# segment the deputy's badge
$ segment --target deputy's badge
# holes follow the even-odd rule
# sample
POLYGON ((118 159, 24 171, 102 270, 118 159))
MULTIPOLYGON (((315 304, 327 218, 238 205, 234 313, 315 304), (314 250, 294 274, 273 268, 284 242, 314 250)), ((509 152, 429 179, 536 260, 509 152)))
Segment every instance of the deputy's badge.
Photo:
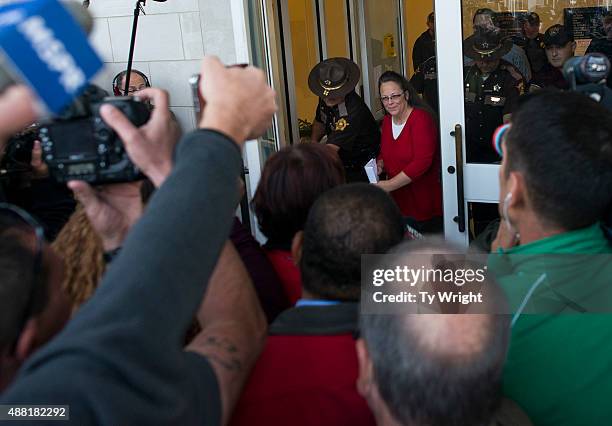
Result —
POLYGON ((499 84, 495 84, 493 88, 494 92, 500 92, 501 90, 501 86, 499 84))
POLYGON ((330 91, 329 86, 331 86, 331 81, 329 80, 325 80, 324 82, 325 86, 323 86, 324 88, 323 96, 326 97, 329 95, 330 91))
POLYGON ((349 124, 345 118, 342 118, 338 120, 335 125, 335 130, 338 131, 344 131, 349 125, 349 124))

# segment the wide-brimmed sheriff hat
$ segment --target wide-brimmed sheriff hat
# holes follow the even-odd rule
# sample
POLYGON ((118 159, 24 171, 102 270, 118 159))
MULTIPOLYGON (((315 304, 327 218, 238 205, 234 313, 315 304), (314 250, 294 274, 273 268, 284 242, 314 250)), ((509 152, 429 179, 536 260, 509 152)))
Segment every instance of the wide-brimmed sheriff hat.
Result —
POLYGON ((487 31, 479 30, 473 35, 466 39, 463 44, 464 54, 470 58, 475 60, 490 59, 497 59, 502 57, 508 53, 512 48, 512 41, 508 39, 503 40, 498 31, 487 31))
POLYGON ((316 65, 311 71, 309 75, 308 82, 310 90, 319 97, 324 98, 332 96, 337 97, 343 97, 353 91, 360 78, 360 69, 355 63, 346 58, 337 57, 339 58, 329 58, 316 65))

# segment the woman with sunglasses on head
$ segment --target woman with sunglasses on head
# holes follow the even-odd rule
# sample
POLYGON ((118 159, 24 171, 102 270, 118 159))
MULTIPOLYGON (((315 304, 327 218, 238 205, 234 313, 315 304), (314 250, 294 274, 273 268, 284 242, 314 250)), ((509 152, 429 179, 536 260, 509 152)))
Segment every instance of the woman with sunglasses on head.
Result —
POLYGON ((379 78, 379 90, 382 103, 386 113, 382 123, 381 151, 377 161, 379 175, 385 170, 389 180, 380 180, 377 185, 391 194, 406 218, 408 224, 420 232, 433 233, 442 231, 442 201, 440 175, 440 154, 437 128, 431 110, 418 96, 411 84, 401 75, 392 71, 387 71, 379 78))

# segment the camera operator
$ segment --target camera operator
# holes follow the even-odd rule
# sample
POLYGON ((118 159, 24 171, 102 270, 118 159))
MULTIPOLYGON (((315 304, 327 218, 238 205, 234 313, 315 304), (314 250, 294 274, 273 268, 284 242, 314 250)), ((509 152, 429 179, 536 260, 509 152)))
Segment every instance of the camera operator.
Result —
MULTIPOLYGON (((172 140, 168 136, 170 117, 162 92, 149 89, 156 106, 148 123, 140 128, 134 127, 125 116, 108 104, 101 109, 102 117, 120 136, 131 159, 159 188, 151 200, 143 217, 133 228, 96 293, 55 340, 42 349, 25 364, 13 385, 0 399, 4 403, 70 404, 70 421, 80 424, 214 424, 227 421, 242 386, 262 346, 265 334, 265 321, 248 276, 231 246, 222 249, 228 235, 238 195, 236 185, 241 166, 240 148, 246 139, 263 133, 276 109, 273 90, 267 86, 264 73, 251 67, 226 69, 216 58, 203 59, 200 89, 207 104, 197 130, 183 137, 176 150, 176 165, 172 168, 172 140), (182 351, 181 340, 205 292, 207 281, 208 289, 198 316, 203 329, 187 352, 182 351), (239 122, 233 119, 238 113, 244 118, 239 122)), ((114 222, 113 215, 105 213, 104 201, 85 182, 70 182, 70 186, 78 198, 101 224, 114 222)))

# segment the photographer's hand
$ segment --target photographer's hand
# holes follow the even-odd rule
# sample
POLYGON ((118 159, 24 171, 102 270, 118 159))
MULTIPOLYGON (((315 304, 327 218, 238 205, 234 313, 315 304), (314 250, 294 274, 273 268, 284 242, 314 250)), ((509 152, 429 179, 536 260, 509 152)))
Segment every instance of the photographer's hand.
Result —
POLYGON ((114 184, 95 189, 83 181, 72 181, 67 184, 79 202, 83 205, 85 212, 93 227, 100 237, 103 243, 104 251, 108 252, 121 246, 129 230, 138 220, 142 215, 143 205, 140 194, 140 188, 141 182, 137 182, 121 184, 114 184))
POLYGON ((148 176, 156 187, 160 186, 172 170, 174 148, 180 136, 180 130, 177 122, 173 119, 168 106, 169 102, 168 93, 160 89, 149 88, 138 92, 137 96, 146 99, 152 100, 155 106, 147 123, 139 128, 135 127, 121 111, 109 105, 103 105, 100 111, 102 118, 112 129, 116 131, 122 141, 129 156, 136 166, 140 168, 144 174, 148 176))
POLYGON ((202 62, 200 85, 200 90, 205 102, 202 117, 198 127, 211 129, 219 131, 232 139, 240 146, 247 140, 254 139, 262 135, 271 124, 273 115, 277 110, 275 91, 268 85, 264 72, 251 66, 245 68, 235 67, 227 68, 215 57, 206 56, 202 62))

